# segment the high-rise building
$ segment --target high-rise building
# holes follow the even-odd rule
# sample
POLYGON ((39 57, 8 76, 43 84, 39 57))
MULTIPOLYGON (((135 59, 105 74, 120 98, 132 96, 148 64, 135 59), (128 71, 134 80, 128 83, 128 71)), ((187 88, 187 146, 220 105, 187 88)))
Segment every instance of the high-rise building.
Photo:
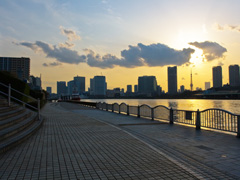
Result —
POLYGON ((138 85, 134 85, 134 92, 137 93, 138 91, 138 85))
POLYGON ((177 66, 173 66, 175 67, 168 67, 168 93, 171 94, 176 94, 177 92, 177 66))
POLYGON ((217 67, 213 67, 212 71, 213 75, 213 87, 215 88, 222 87, 222 67, 220 66, 215 66, 217 67))
POLYGON ((139 94, 150 95, 152 96, 156 94, 157 90, 157 84, 156 77, 154 76, 141 76, 143 77, 138 77, 138 92, 139 94))
POLYGON ((210 89, 210 86, 211 88, 210 82, 205 82, 205 90, 210 89))
POLYGON ((132 93, 132 85, 127 85, 127 93, 132 93))
POLYGON ((180 91, 182 94, 185 90, 185 89, 184 85, 181 85, 180 87, 180 91))
POLYGON ((90 79, 90 92, 92 88, 92 95, 97 96, 106 96, 106 93, 107 85, 105 76, 94 76, 94 78, 92 79, 90 79))
POLYGON ((72 95, 73 94, 74 84, 74 80, 70 80, 72 81, 68 81, 67 84, 67 93, 68 95, 72 95))
POLYGON ((42 90, 41 83, 41 77, 30 76, 29 81, 30 82, 29 85, 31 89, 38 90, 42 90))
POLYGON ((50 94, 52 94, 52 87, 46 87, 46 91, 50 94))
POLYGON ((161 86, 157 86, 157 94, 159 97, 162 93, 162 87, 161 86))
POLYGON ((239 65, 230 65, 229 68, 229 82, 230 86, 240 86, 240 78, 239 69, 239 65))
POLYGON ((30 58, 24 57, 0 57, 0 71, 7 71, 19 78, 19 79, 24 80, 29 80, 30 74, 30 58))
POLYGON ((77 89, 79 93, 85 92, 85 77, 76 76, 75 78, 74 76, 74 82, 77 89))
POLYGON ((67 90, 66 83, 65 81, 57 81, 57 92, 58 96, 65 95, 67 94, 67 90))

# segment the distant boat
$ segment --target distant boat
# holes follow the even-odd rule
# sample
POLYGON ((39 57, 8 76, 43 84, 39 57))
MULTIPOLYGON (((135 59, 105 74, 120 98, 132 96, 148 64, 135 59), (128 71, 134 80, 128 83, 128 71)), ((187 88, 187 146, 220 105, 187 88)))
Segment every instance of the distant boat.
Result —
POLYGON ((71 100, 73 100, 80 101, 81 99, 78 91, 76 87, 73 88, 72 96, 70 97, 72 97, 71 100))

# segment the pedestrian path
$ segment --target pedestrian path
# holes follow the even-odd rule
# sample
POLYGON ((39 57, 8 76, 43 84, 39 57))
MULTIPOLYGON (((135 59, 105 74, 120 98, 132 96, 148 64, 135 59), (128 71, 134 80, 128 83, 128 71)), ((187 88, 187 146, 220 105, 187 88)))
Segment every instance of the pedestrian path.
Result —
MULTIPOLYGON (((237 158, 240 146, 240 142, 237 138, 227 135, 219 135, 223 137, 222 145, 216 140, 216 147, 214 148, 205 142, 209 133, 207 132, 197 132, 189 128, 183 128, 157 122, 141 119, 83 107, 77 104, 63 103, 48 103, 42 111, 45 121, 43 127, 34 135, 26 141, 12 150, 0 155, 0 179, 236 179, 240 177, 235 171, 229 171, 230 167, 224 170, 213 165, 204 164, 203 158, 211 156, 211 151, 217 151, 215 148, 222 147, 222 152, 216 157, 221 158, 229 159, 229 155, 237 154, 232 157, 237 158), (230 153, 225 152, 226 145, 232 148, 230 153), (193 158, 189 153, 195 152, 196 157, 193 158), (231 138, 233 142, 228 142, 231 138), (210 155, 205 155, 205 151, 210 155), (184 133, 179 136, 178 133, 184 133)), ((219 134, 210 132, 217 135, 209 135, 209 141, 217 139, 219 134)), ((239 166, 239 164, 234 164, 233 165, 239 166)), ((236 163, 237 160, 231 162, 236 163)))

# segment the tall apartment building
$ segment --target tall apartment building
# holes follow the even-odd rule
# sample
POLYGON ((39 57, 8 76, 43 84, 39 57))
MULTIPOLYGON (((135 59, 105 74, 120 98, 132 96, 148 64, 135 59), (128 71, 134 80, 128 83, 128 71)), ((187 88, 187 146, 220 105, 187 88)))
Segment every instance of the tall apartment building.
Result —
POLYGON ((29 80, 30 74, 30 58, 26 57, 0 57, 0 71, 7 71, 19 78, 19 79, 24 80, 29 80))
POLYGON ((90 79, 90 91, 91 95, 104 97, 105 96, 106 96, 107 85, 105 76, 94 76, 94 78, 92 79, 90 79))
POLYGON ((229 68, 229 82, 230 86, 240 86, 240 78, 239 69, 239 65, 230 65, 229 68))
POLYGON ((139 94, 152 95, 156 94, 157 90, 157 84, 156 77, 154 76, 141 76, 143 77, 138 77, 138 92, 139 94))
POLYGON ((134 93, 137 93, 138 91, 138 85, 134 85, 134 93))
POLYGON ((180 91, 182 94, 185 90, 185 87, 186 86, 182 85, 180 87, 180 91))
POLYGON ((85 92, 85 77, 76 76, 75 78, 74 76, 74 81, 75 85, 78 90, 79 93, 85 92))
POLYGON ((211 87, 210 82, 205 82, 205 90, 212 88, 211 87))
POLYGON ((215 66, 215 68, 214 66, 212 70, 213 76, 213 87, 215 88, 222 87, 222 67, 220 66, 215 66))
POLYGON ((67 84, 67 93, 68 95, 72 95, 73 94, 74 84, 74 80, 70 80, 72 81, 68 81, 67 84))
POLYGON ((38 90, 42 90, 42 88, 41 84, 42 86, 41 77, 30 76, 29 80, 30 78, 29 83, 30 81, 29 85, 31 89, 38 90))
POLYGON ((52 94, 52 87, 46 87, 46 91, 50 94, 52 94))
POLYGON ((177 66, 173 66, 175 67, 168 67, 168 93, 171 94, 176 94, 177 92, 177 66))
POLYGON ((57 81, 57 92, 58 96, 65 95, 67 94, 67 90, 66 83, 65 81, 57 81))
POLYGON ((132 85, 127 85, 127 93, 132 93, 132 85))

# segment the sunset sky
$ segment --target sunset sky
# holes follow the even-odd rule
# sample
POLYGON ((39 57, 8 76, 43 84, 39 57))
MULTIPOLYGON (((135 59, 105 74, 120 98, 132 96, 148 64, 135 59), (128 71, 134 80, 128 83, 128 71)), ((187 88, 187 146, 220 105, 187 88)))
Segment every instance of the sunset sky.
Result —
POLYGON ((199 1, 191 0, 106 0, 0 0, 0 56, 15 57, 31 57, 31 75, 38 76, 42 75, 42 87, 51 86, 56 93, 56 81, 71 81, 74 76, 86 76, 86 87, 89 87, 90 78, 96 75, 105 75, 108 85, 108 89, 119 87, 126 89, 127 84, 137 84, 138 76, 149 75, 156 76, 158 85, 162 86, 163 90, 167 91, 167 66, 178 65, 178 88, 183 84, 186 89, 190 89, 190 73, 192 68, 194 89, 198 87, 204 88, 204 82, 210 81, 212 86, 212 66, 222 65, 223 73, 223 84, 228 83, 228 66, 232 64, 240 64, 240 0, 203 0, 199 1))

